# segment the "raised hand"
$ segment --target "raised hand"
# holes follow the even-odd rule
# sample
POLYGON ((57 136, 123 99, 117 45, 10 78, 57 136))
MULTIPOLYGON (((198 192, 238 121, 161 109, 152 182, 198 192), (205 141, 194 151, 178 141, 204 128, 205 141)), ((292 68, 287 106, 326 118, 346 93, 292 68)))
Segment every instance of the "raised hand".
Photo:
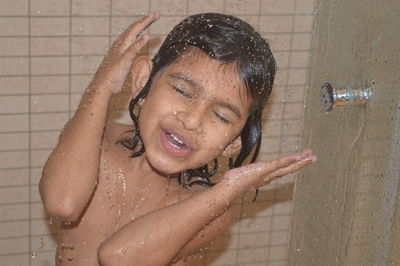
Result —
POLYGON ((151 12, 151 13, 130 25, 113 43, 112 46, 105 56, 95 75, 94 79, 91 83, 91 87, 107 90, 114 94, 119 93, 121 90, 127 76, 131 69, 133 61, 140 51, 149 40, 149 35, 144 35, 143 37, 139 38, 140 33, 146 29, 150 25, 157 20, 160 16, 158 12, 151 12))
POLYGON ((270 183, 274 179, 296 172, 302 168, 316 161, 317 157, 313 155, 311 150, 306 150, 301 153, 287 156, 275 160, 264 162, 258 162, 241 167, 230 170, 225 173, 222 180, 224 182, 229 186, 239 189, 242 194, 250 189, 255 189, 270 183))

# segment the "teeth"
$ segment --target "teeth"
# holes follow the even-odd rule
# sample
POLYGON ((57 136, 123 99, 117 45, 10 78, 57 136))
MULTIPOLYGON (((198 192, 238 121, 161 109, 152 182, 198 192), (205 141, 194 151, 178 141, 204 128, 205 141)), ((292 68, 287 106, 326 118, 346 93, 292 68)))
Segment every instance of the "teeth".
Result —
POLYGON ((173 139, 179 143, 183 145, 184 145, 184 142, 179 139, 179 138, 172 134, 169 135, 172 136, 173 139))

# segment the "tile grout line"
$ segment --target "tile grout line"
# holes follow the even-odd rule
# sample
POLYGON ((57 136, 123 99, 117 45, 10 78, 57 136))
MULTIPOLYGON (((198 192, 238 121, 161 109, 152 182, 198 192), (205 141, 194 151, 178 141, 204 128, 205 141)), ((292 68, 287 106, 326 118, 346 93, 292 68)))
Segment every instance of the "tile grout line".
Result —
MULTIPOLYGON (((295 32, 295 24, 296 12, 297 8, 296 3, 297 0, 293 0, 293 11, 291 27, 291 33, 289 36, 289 44, 288 63, 286 80, 284 86, 283 85, 284 91, 284 101, 282 108, 282 122, 280 126, 281 137, 280 139, 279 150, 278 152, 281 157, 282 155, 282 148, 283 144, 284 130, 285 116, 287 103, 286 101, 288 97, 288 89, 291 84, 289 83, 290 75, 290 71, 289 69, 292 61, 293 45, 293 36, 295 32)), ((274 228, 274 221, 273 217, 275 216, 275 206, 273 206, 272 209, 270 229, 269 236, 268 246, 271 246, 272 237, 274 228)), ((277 197, 276 188, 273 191, 273 196, 274 202, 277 197)), ((271 253, 271 249, 268 249, 268 262, 270 262, 271 253)), ((287 215, 291 217, 291 214, 287 215)))
POLYGON ((31 185, 31 167, 32 163, 31 152, 31 108, 32 110, 31 103, 31 46, 31 5, 29 0, 28 1, 28 40, 28 95, 29 93, 28 100, 28 180, 28 220, 28 227, 29 225, 28 232, 28 265, 31 266, 32 262, 31 261, 31 254, 32 250, 31 239, 32 232, 31 231, 31 220, 32 216, 31 209, 32 192, 31 185))
POLYGON ((72 70, 72 24, 72 0, 70 0, 69 3, 69 14, 70 12, 69 19, 69 40, 68 38, 69 44, 68 42, 69 47, 69 51, 68 58, 69 63, 68 69, 69 67, 68 84, 68 121, 71 117, 71 107, 72 101, 71 97, 72 87, 71 89, 72 83, 72 74, 71 76, 72 70))

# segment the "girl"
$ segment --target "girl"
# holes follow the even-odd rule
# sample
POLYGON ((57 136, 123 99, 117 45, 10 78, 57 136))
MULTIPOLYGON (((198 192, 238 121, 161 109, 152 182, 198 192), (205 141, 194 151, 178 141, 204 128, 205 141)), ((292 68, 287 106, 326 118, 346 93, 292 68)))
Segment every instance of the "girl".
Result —
POLYGON ((309 150, 272 161, 253 163, 258 153, 261 140, 261 114, 270 94, 275 73, 275 62, 268 45, 248 24, 234 17, 220 14, 202 14, 189 17, 176 26, 168 36, 153 60, 137 54, 148 41, 148 36, 138 37, 141 32, 158 19, 159 13, 153 12, 130 26, 113 44, 83 96, 78 109, 61 134, 58 144, 46 162, 40 184, 42 200, 49 215, 62 221, 56 260, 58 265, 165 265, 181 263, 229 227, 234 218, 230 207, 235 199, 249 191, 270 183, 273 179, 295 172, 317 159, 309 150), (129 126, 106 121, 107 111, 111 96, 119 92, 130 72, 132 100, 129 108, 134 126, 129 126), (213 184, 210 179, 218 170, 218 158, 228 158, 230 170, 226 171, 217 183, 213 184), (250 165, 241 166, 253 152, 250 165))

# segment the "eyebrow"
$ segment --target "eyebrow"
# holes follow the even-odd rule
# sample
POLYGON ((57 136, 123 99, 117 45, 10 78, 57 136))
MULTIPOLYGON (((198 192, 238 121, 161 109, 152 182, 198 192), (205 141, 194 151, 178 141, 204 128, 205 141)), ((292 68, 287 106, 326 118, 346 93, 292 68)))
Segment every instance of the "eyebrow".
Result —
MULTIPOLYGON (((194 88, 200 90, 204 88, 199 84, 193 80, 182 73, 178 73, 177 72, 169 74, 169 77, 182 80, 192 86, 194 88)), ((240 111, 236 106, 224 101, 217 100, 216 103, 221 106, 225 107, 232 111, 240 120, 242 118, 240 111)))

